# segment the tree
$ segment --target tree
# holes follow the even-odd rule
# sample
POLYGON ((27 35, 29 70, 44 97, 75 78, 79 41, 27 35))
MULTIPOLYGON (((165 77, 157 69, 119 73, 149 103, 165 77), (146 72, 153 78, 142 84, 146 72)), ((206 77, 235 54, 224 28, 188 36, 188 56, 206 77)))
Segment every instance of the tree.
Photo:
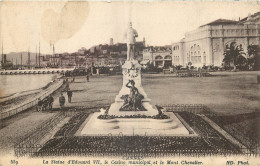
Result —
POLYGON ((259 54, 260 50, 259 45, 249 45, 247 49, 248 51, 248 63, 249 67, 251 70, 255 68, 257 55, 259 54))
POLYGON ((244 58, 245 53, 243 51, 242 45, 237 46, 235 42, 231 43, 230 46, 228 45, 226 45, 226 48, 224 52, 224 57, 223 61, 225 66, 231 67, 231 65, 232 63, 235 71, 236 69, 236 67, 239 66, 244 66, 247 62, 246 63, 246 58, 244 58))

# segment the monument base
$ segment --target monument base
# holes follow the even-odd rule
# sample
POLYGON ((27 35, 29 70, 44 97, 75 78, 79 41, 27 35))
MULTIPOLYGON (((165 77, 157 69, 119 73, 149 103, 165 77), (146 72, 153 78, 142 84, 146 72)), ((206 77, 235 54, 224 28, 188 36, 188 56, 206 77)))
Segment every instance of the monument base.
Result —
POLYGON ((124 116, 137 115, 153 116, 158 114, 158 110, 152 106, 149 102, 144 102, 142 103, 145 109, 150 111, 119 111, 123 104, 123 102, 116 102, 112 104, 111 104, 110 108, 108 112, 108 115, 124 116))
POLYGON ((163 119, 141 118, 126 118, 104 119, 100 119, 96 118, 102 113, 97 112, 90 115, 82 125, 76 134, 78 136, 87 136, 104 135, 108 135, 110 134, 114 136, 118 136, 119 134, 126 135, 137 135, 146 136, 144 135, 153 136, 191 136, 195 134, 189 134, 189 132, 176 116, 172 113, 164 113, 171 118, 167 119, 163 119))

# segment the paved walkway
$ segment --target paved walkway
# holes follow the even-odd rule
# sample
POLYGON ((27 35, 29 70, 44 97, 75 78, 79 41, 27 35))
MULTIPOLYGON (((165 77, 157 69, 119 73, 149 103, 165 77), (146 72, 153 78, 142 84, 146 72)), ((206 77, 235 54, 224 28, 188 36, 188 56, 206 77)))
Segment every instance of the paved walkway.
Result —
MULTIPOLYGON (((95 77, 90 77, 90 81, 88 82, 87 82, 85 77, 77 77, 75 81, 76 82, 71 83, 70 81, 69 85, 70 89, 73 92, 72 101, 71 103, 68 103, 68 97, 66 92, 62 92, 66 100, 65 107, 74 107, 74 106, 78 107, 82 106, 87 107, 94 107, 108 105, 114 102, 116 96, 120 90, 122 86, 122 78, 119 76, 112 76, 109 78, 106 76, 97 76, 95 77)), ((54 101, 54 108, 59 108, 59 101, 58 96, 54 101)))

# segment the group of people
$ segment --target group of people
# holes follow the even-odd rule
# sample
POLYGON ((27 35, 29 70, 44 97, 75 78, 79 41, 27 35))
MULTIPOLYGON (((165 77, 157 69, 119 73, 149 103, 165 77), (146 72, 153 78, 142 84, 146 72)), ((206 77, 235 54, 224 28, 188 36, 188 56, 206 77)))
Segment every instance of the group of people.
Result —
MULTIPOLYGON (((39 97, 37 107, 37 111, 43 111, 48 110, 46 109, 52 110, 52 106, 54 101, 54 97, 53 99, 52 95, 49 95, 48 97, 42 100, 39 97)), ((65 87, 64 91, 68 92, 67 93, 68 99, 68 103, 71 103, 72 99, 72 94, 74 93, 70 90, 69 86, 69 82, 67 77, 64 81, 65 87)), ((62 92, 61 93, 61 94, 59 98, 59 102, 61 110, 64 107, 66 100, 62 92)), ((88 72, 86 76, 87 82, 89 82, 89 74, 88 72)), ((74 76, 71 82, 74 82, 75 81, 75 77, 74 76)))
MULTIPOLYGON (((65 104, 65 100, 66 101, 64 96, 62 92, 59 98, 60 109, 61 108, 63 108, 65 104)), ((69 89, 67 90, 68 102, 71 103, 71 100, 73 92, 69 89)))
POLYGON ((42 100, 39 98, 38 99, 38 103, 36 109, 37 107, 37 111, 46 111, 47 109, 51 111, 52 111, 52 107, 53 105, 54 99, 52 95, 49 95, 49 96, 45 98, 42 100))

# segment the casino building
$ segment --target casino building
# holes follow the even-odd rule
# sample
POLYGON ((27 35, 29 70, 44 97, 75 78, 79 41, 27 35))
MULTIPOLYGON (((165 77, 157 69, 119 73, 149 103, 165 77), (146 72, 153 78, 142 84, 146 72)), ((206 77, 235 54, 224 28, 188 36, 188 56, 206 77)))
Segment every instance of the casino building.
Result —
POLYGON ((260 12, 251 15, 249 13, 248 17, 242 19, 238 21, 222 19, 219 19, 209 23, 201 26, 197 29, 186 33, 184 38, 177 42, 172 44, 172 65, 178 65, 187 66, 188 62, 191 62, 193 66, 197 67, 201 67, 204 65, 209 66, 207 65, 221 66, 224 56, 223 54, 225 50, 226 46, 231 44, 241 45, 246 54, 248 45, 260 45, 260 12))

